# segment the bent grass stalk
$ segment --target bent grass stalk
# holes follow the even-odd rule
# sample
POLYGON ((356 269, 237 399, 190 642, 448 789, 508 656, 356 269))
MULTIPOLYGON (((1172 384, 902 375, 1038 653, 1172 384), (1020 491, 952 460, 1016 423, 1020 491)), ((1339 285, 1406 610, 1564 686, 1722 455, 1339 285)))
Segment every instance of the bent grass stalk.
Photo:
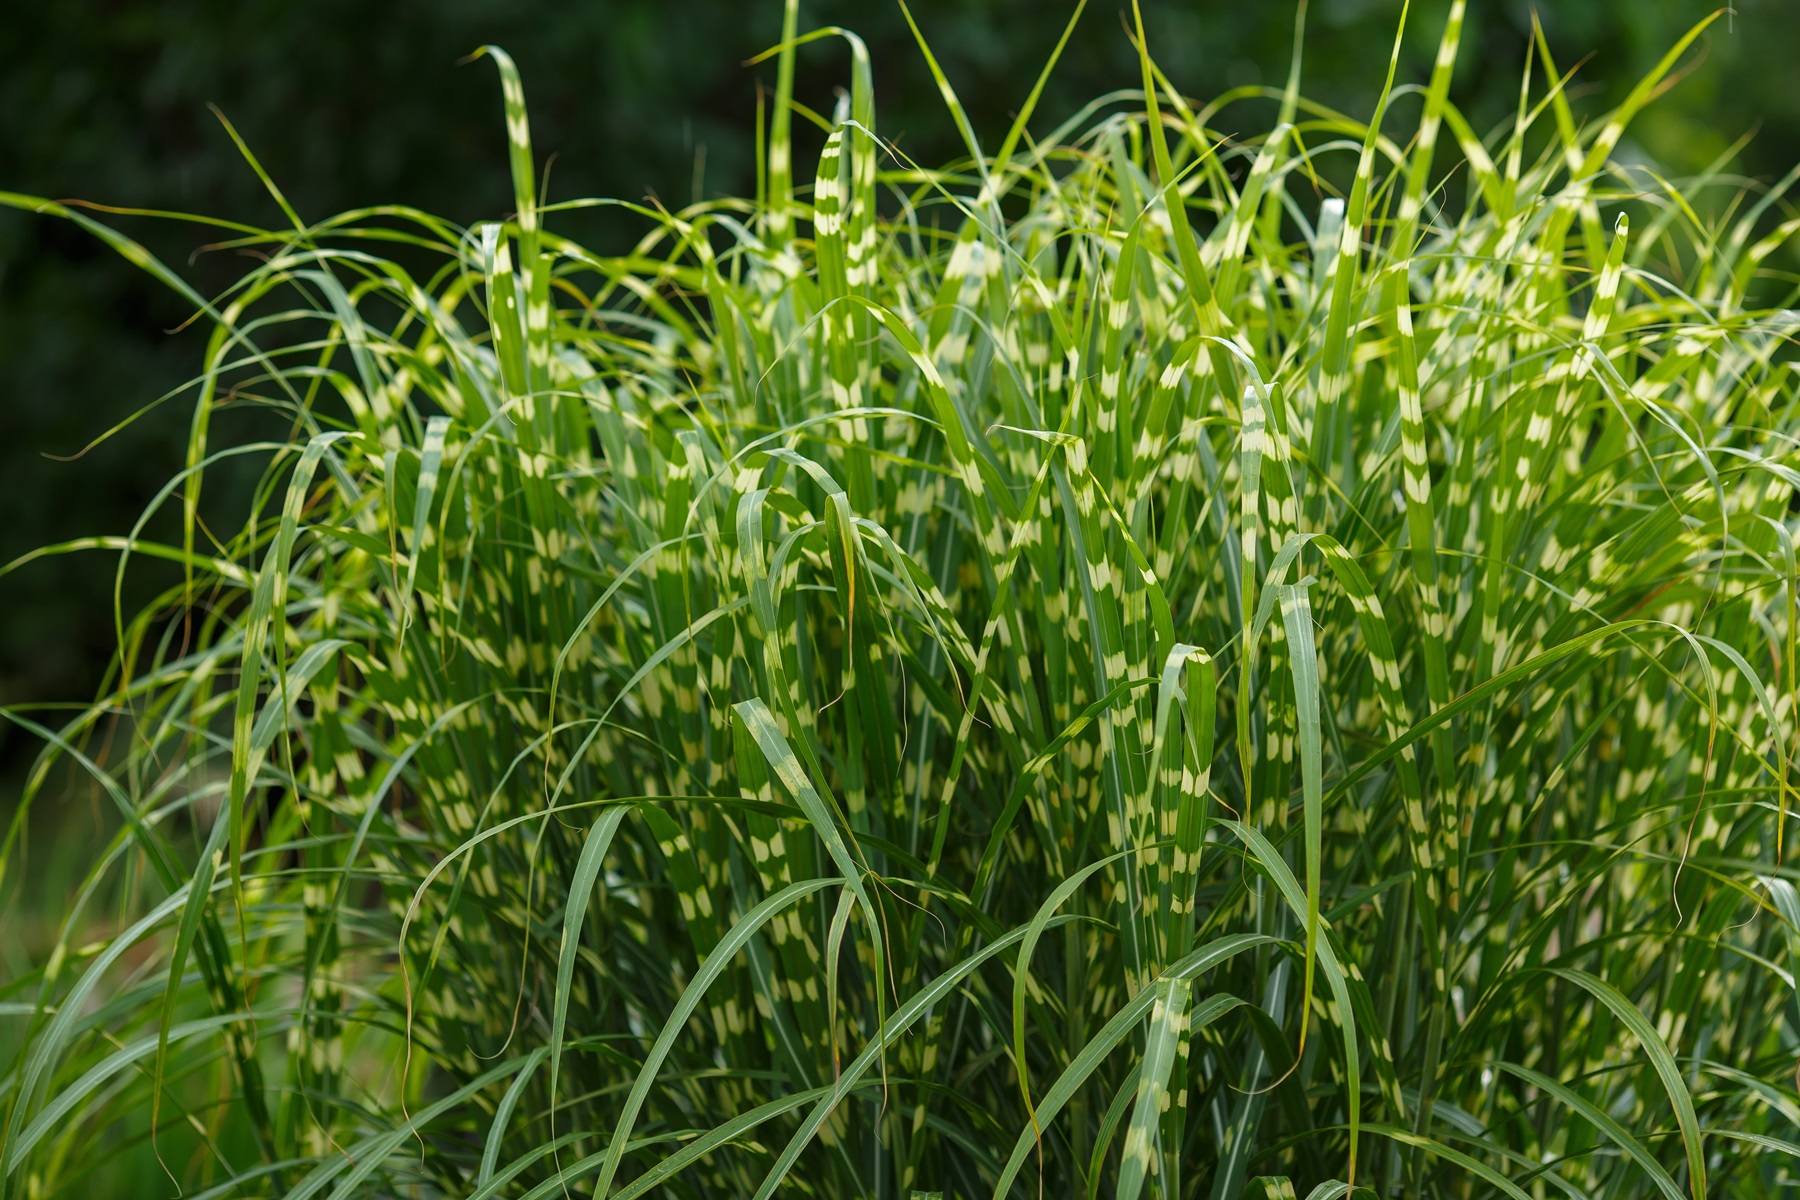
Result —
POLYGON ((110 1155, 161 1163, 189 1196, 1198 1196, 1777 1195, 1800 1153, 1800 912, 1788 850, 1794 737, 1796 417, 1788 177, 1736 212, 1716 172, 1677 187, 1612 155, 1704 24, 1601 121, 1581 123, 1540 35, 1515 118, 1482 137, 1449 99, 1465 4, 1451 0, 1427 87, 1386 86, 1370 124, 1308 102, 1292 82, 1195 107, 1157 67, 1138 23, 1141 83, 1029 138, 1037 91, 991 156, 916 30, 970 158, 925 170, 879 140, 868 52, 847 30, 803 32, 788 0, 759 196, 670 210, 611 201, 540 204, 519 73, 498 49, 516 212, 468 230, 398 207, 305 223, 274 190, 292 229, 231 228, 260 264, 214 299, 80 209, 8 193, 4 203, 80 223, 184 296, 210 325, 185 468, 151 506, 179 505, 181 540, 83 539, 41 553, 112 552, 179 563, 183 580, 120 627, 121 660, 101 702, 58 726, 21 708, 5 715, 46 743, 0 859, 16 880, 26 813, 65 759, 109 797, 121 822, 41 967, 0 987, 13 1058, 0 1079, 0 1196, 80 1195, 110 1155), (225 455, 269 459, 240 529, 215 540, 198 523, 201 482, 225 455), (820 38, 850 50, 850 89, 829 117, 794 101, 795 53, 820 38), (291 421, 292 440, 218 449, 209 421, 225 393, 291 421), (556 229, 591 204, 619 204, 645 231, 626 254, 596 253, 556 229), (824 133, 810 184, 795 157, 794 115, 824 133), (1266 108, 1279 110, 1265 137, 1223 136, 1266 108), (127 919, 109 925, 89 905, 115 894, 127 919))

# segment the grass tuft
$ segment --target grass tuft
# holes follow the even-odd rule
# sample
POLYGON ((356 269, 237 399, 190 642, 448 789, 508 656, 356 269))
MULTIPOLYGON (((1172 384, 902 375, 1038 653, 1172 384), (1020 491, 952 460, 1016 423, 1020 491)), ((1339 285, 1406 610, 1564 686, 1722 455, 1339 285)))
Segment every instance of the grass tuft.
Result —
POLYGON ((213 333, 197 378, 187 461, 131 536, 50 548, 172 561, 183 577, 142 614, 120 614, 120 664, 101 701, 73 718, 6 712, 46 745, 0 859, 18 878, 26 814, 58 762, 74 762, 115 809, 117 830, 36 968, 1 985, 0 1198, 81 1195, 123 1161, 146 1193, 197 1196, 1198 1196, 1778 1196, 1800 1162, 1800 903, 1793 866, 1797 502, 1792 182, 1751 190, 1720 172, 1676 186, 1615 156, 1703 23, 1611 114, 1580 120, 1540 37, 1514 121, 1480 135, 1448 99, 1464 0, 1410 18, 1445 23, 1425 86, 1388 85, 1368 125, 1305 101, 1296 83, 1197 106, 1160 73, 1138 26, 1142 81, 1036 137, 1019 123, 990 155, 931 61, 970 158, 926 170, 879 138, 867 52, 846 30, 801 31, 788 0, 758 197, 634 211, 646 232, 626 254, 596 253, 561 233, 591 201, 541 204, 519 73, 496 48, 517 211, 468 229, 396 207, 235 235, 257 264, 214 299, 81 210, 8 193, 0 201, 78 222, 185 296, 213 333), (796 48, 822 38, 849 48, 849 88, 828 116, 792 98, 796 48), (203 480, 239 455, 268 465, 235 531, 200 520, 203 480), (291 436, 222 448, 208 431, 225 400, 275 413, 291 436), (793 117, 821 128, 817 160, 797 160, 793 117), (178 540, 144 533, 160 509, 180 510, 178 540))

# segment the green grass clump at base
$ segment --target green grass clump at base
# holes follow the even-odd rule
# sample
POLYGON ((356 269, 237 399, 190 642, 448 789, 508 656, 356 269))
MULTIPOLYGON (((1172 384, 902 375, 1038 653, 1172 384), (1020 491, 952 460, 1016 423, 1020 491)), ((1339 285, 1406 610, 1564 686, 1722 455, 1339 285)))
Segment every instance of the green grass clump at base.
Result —
POLYGON ((1514 122, 1481 136, 1446 98, 1464 5, 1452 2, 1429 83, 1388 89, 1370 124, 1259 88, 1198 108, 1155 72, 1054 129, 982 149, 943 83, 970 158, 927 171, 879 141, 867 55, 849 33, 850 87, 830 119, 792 102, 795 5, 790 1, 758 197, 638 211, 648 232, 628 254, 599 255, 555 232, 587 202, 541 205, 519 78, 499 52, 517 213, 467 231, 404 209, 224 233, 260 257, 236 289, 210 301, 80 209, 3 197, 83 224, 183 292, 210 328, 186 465, 154 505, 182 512, 178 541, 136 535, 63 546, 173 561, 182 581, 122 628, 120 666, 102 701, 71 722, 9 713, 48 742, 32 788, 73 757, 121 822, 38 968, 1 986, 0 1196, 82 1195, 108 1160, 128 1155, 144 1193, 216 1196, 1296 1196, 1778 1196, 1797 1182, 1800 908, 1794 885, 1796 379, 1786 193, 1713 176, 1679 187, 1612 157, 1693 36, 1614 113, 1580 121, 1540 45, 1514 122), (241 529, 200 519, 207 470, 237 454, 270 464, 241 529), (208 423, 226 401, 281 414, 291 438, 219 448, 208 423), (794 116, 824 131, 817 163, 794 161, 794 116))

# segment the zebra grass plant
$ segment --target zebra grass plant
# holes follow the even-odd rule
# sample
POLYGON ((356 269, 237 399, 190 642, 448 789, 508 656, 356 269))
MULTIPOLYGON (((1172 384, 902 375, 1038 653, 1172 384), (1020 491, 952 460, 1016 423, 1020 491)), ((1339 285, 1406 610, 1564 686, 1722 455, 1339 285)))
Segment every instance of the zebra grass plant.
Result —
POLYGON ((1790 194, 1714 172, 1678 187, 1614 154, 1700 28, 1602 119, 1582 121, 1540 36, 1512 120, 1483 134, 1447 98, 1465 3, 1450 0, 1430 81, 1386 88, 1367 124, 1302 97, 1299 43, 1285 89, 1243 89, 1199 108, 1159 73, 1138 27, 1142 80, 1029 137, 1035 91, 997 151, 984 149, 919 37, 969 154, 943 171, 913 165, 879 137, 864 45, 840 28, 802 34, 789 0, 756 198, 630 209, 646 232, 626 254, 599 254, 553 231, 581 203, 541 204, 520 78, 498 50, 517 212, 470 229, 392 208, 230 235, 260 256, 235 289, 211 299, 81 209, 10 194, 6 203, 77 221, 177 290, 210 327, 185 463, 151 507, 180 509, 179 538, 105 537, 53 548, 170 560, 182 580, 121 628, 119 665, 100 702, 71 720, 7 712, 47 744, 5 848, 16 887, 24 814, 58 760, 81 767, 119 820, 40 967, 5 983, 0 1195, 82 1196, 104 1177, 187 1197, 1295 1197, 1777 1197, 1800 1183, 1800 904, 1794 880, 1797 421, 1790 194), (796 48, 821 38, 848 48, 850 86, 829 120, 793 100, 796 48), (269 464, 235 533, 198 519, 203 482, 235 455, 269 464), (291 438, 218 446, 208 424, 225 397, 279 414, 291 438), (794 115, 824 134, 810 180, 795 160, 794 115))

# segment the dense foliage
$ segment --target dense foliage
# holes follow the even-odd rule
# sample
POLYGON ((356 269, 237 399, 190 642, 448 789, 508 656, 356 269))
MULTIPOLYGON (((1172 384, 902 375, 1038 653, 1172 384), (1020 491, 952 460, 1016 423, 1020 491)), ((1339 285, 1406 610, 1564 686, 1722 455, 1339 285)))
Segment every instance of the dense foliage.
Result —
POLYGON ((1428 84, 1386 88, 1366 125, 1288 87, 1194 107, 1142 53, 1142 89, 1106 95, 1058 128, 1028 137, 1033 105, 986 151, 939 75, 967 159, 930 171, 879 140, 868 55, 848 32, 849 87, 829 118, 791 102, 796 8, 790 0, 754 201, 541 205, 519 75, 500 52, 516 215, 466 229, 405 207, 223 232, 258 264, 216 300, 80 210, 10 194, 7 203, 77 221, 181 293, 211 327, 183 471, 159 494, 181 531, 66 545, 176 563, 184 578, 120 629, 120 666, 101 703, 61 725, 10 712, 49 743, 32 785, 72 758, 122 819, 43 964, 0 988, 20 1049, 0 1079, 0 1195, 81 1195, 120 1150, 148 1188, 209 1196, 1052 1196, 1429 1195, 1775 1196, 1795 1183, 1800 905, 1793 883, 1796 424, 1785 180, 1708 225, 1680 191, 1612 156, 1698 29, 1599 122, 1577 122, 1546 44, 1534 48, 1516 116, 1481 132, 1448 99, 1464 4, 1451 0, 1428 84), (199 519, 204 483, 223 461, 268 463, 241 529, 199 519), (647 231, 627 255, 596 255, 554 229, 595 204, 631 211, 647 231), (218 447, 208 424, 227 401, 278 415, 290 437, 218 447), (1266 134, 1222 137, 1235 105, 1264 96, 1280 106, 1266 134), (795 117, 827 133, 817 164, 793 162, 795 117))

